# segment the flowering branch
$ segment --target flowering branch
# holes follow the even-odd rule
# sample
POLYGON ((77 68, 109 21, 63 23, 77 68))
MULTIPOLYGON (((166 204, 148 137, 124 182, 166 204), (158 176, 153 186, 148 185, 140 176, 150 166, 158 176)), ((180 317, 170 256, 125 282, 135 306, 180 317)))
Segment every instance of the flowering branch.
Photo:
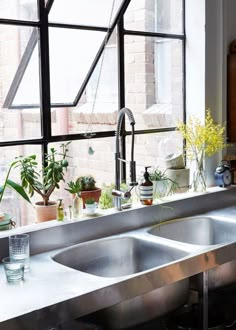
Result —
POLYGON ((219 124, 215 123, 211 115, 210 109, 208 109, 206 113, 205 124, 202 124, 199 118, 191 117, 186 124, 181 123, 176 127, 182 134, 186 142, 185 150, 187 154, 187 157, 191 160, 195 160, 199 163, 202 163, 204 155, 210 157, 229 145, 225 141, 225 127, 219 124))
POLYGON ((181 123, 176 127, 181 133, 186 142, 184 149, 186 151, 187 157, 191 160, 195 160, 197 167, 197 171, 194 175, 194 179, 193 184, 194 191, 198 191, 198 184, 202 185, 201 186, 201 190, 204 191, 206 190, 206 186, 204 170, 203 162, 205 156, 210 157, 229 145, 225 141, 225 127, 215 123, 211 115, 210 108, 206 112, 205 124, 202 124, 199 118, 191 117, 186 124, 181 123))

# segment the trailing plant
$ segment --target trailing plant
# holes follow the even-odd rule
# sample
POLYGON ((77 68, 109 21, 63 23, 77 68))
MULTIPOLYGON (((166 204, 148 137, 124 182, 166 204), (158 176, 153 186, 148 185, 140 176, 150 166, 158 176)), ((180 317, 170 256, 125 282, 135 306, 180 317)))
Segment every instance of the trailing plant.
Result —
POLYGON ((59 182, 64 181, 64 176, 68 166, 68 146, 70 142, 66 143, 60 146, 61 152, 58 152, 55 148, 51 148, 48 154, 45 155, 46 161, 46 166, 44 166, 40 172, 38 169, 38 163, 36 159, 36 155, 31 155, 27 157, 18 157, 15 166, 20 168, 21 181, 23 189, 27 190, 31 198, 35 192, 39 194, 43 200, 44 205, 49 205, 49 199, 51 195, 55 189, 59 189, 59 182))

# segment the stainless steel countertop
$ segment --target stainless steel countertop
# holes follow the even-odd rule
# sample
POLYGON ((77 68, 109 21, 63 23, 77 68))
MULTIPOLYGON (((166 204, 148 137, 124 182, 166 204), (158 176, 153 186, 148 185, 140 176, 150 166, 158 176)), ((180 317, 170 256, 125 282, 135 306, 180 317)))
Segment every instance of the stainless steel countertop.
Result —
MULTIPOLYGON (((115 304, 130 298, 202 272, 227 262, 235 259, 236 253, 236 243, 225 244, 209 247, 200 247, 191 251, 189 249, 189 255, 180 260, 133 275, 114 278, 104 278, 88 274, 66 267, 55 262, 50 258, 63 249, 56 249, 48 251, 31 256, 30 261, 30 271, 25 274, 25 281, 19 284, 13 285, 6 282, 4 271, 2 266, 0 266, 1 307, 0 310, 0 329, 31 329, 48 329, 40 325, 46 317, 56 324, 88 314, 98 310, 115 304)), ((225 208, 204 212, 205 215, 215 215, 231 217, 236 219, 236 206, 226 206, 225 208)), ((135 230, 134 232, 146 230, 154 224, 152 219, 152 225, 135 230)), ((128 231, 124 233, 115 235, 127 235, 128 231)), ((177 246, 181 247, 181 243, 177 246)), ((132 234, 133 230, 129 232, 132 234)))

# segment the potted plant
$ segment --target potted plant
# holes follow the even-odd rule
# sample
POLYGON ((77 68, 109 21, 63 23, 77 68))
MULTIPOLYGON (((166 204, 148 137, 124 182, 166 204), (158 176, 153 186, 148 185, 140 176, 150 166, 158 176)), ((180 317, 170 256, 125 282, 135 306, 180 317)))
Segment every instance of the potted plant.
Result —
MULTIPOLYGON (((19 161, 17 160, 16 160, 12 162, 11 163, 7 172, 7 174, 2 187, 1 185, 0 188, 0 204, 1 204, 6 188, 10 188, 14 190, 16 192, 24 199, 28 202, 31 203, 29 198, 22 186, 15 182, 9 179, 12 168, 17 165, 19 161)), ((4 211, 0 209, 0 230, 7 230, 13 228, 11 227, 15 227, 15 223, 12 219, 12 215, 8 213, 2 212, 4 211)))
POLYGON ((154 198, 160 198, 175 193, 178 188, 178 184, 167 175, 166 172, 161 170, 157 167, 152 167, 149 171, 149 177, 153 184, 153 194, 154 198))
POLYGON ((43 200, 35 203, 37 220, 39 222, 51 220, 56 219, 57 204, 56 201, 49 201, 51 195, 55 189, 59 189, 59 183, 64 180, 64 176, 68 166, 68 159, 67 161, 68 153, 68 145, 70 142, 65 143, 60 146, 61 152, 58 152, 55 148, 51 148, 49 152, 46 156, 46 164, 40 172, 38 169, 38 163, 36 159, 36 155, 31 155, 27 157, 18 157, 15 166, 20 168, 20 171, 22 187, 27 191, 31 198, 36 192, 43 200))
POLYGON ((96 213, 96 210, 98 205, 97 201, 96 203, 94 198, 88 198, 85 200, 85 204, 86 212, 88 215, 92 215, 96 213))
POLYGON ((217 123, 215 123, 211 115, 210 108, 206 112, 205 123, 202 123, 200 119, 195 117, 190 117, 187 123, 179 123, 177 128, 181 133, 186 142, 185 146, 185 150, 188 158, 195 161, 196 169, 193 176, 193 191, 206 191, 206 183, 204 167, 204 162, 205 156, 210 157, 229 145, 225 141, 225 128, 217 123))
POLYGON ((96 182, 93 176, 89 175, 87 176, 81 176, 76 179, 76 181, 80 186, 80 195, 83 201, 83 208, 85 208, 85 202, 88 198, 92 198, 96 201, 95 202, 99 203, 99 199, 101 195, 101 189, 97 187, 96 186, 96 182))

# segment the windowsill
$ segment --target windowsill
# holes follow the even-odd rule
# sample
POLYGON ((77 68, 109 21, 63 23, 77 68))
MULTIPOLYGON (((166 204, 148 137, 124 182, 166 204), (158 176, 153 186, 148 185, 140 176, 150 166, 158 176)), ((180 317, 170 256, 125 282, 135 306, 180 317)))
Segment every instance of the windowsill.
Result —
MULTIPOLYGON (((131 208, 127 209, 128 210, 119 211, 114 208, 103 210, 99 208, 98 216, 90 216, 84 215, 78 220, 69 220, 59 221, 55 220, 39 223, 37 223, 20 227, 10 230, 0 232, 0 239, 8 236, 13 234, 23 233, 27 232, 28 233, 51 228, 54 228, 74 223, 81 223, 87 221, 93 221, 99 218, 113 215, 139 209, 150 207, 151 206, 145 206, 139 203, 133 203, 131 208)), ((236 189, 235 185, 229 188, 213 187, 206 188, 208 189, 204 192, 190 192, 192 191, 182 193, 178 193, 156 200, 154 200, 153 205, 164 205, 172 202, 199 197, 203 195, 208 195, 214 193, 225 191, 231 189, 236 189)))
POLYGON ((77 123, 84 124, 104 124, 115 125, 117 122, 117 116, 118 108, 117 103, 110 102, 104 103, 100 103, 94 104, 88 102, 78 107, 73 111, 73 115, 74 119, 77 123))
POLYGON ((173 107, 171 104, 167 103, 158 103, 151 105, 148 109, 143 112, 143 117, 146 125, 151 128, 155 128, 168 127, 175 126, 174 114, 173 107))
MULTIPOLYGON (((22 110, 22 114, 23 122, 39 123, 41 120, 41 111, 42 110, 33 108, 34 109, 24 109, 22 110)), ((51 109, 51 119, 52 123, 55 123, 56 121, 56 109, 51 109)))

